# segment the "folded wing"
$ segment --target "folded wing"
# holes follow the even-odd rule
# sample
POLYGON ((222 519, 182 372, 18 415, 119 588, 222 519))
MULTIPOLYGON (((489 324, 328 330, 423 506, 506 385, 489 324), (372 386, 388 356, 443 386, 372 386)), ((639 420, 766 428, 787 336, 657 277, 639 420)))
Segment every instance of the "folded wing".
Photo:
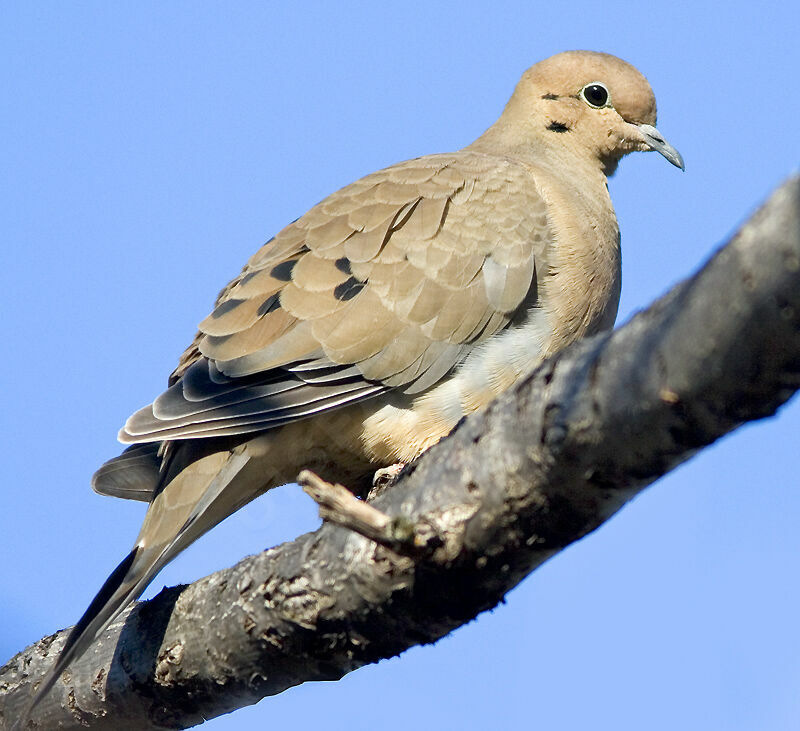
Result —
POLYGON ((550 238, 544 203, 532 194, 529 173, 513 162, 480 154, 463 152, 415 159, 365 177, 321 202, 263 246, 219 296, 215 309, 200 325, 196 340, 186 352, 168 390, 151 405, 132 415, 119 436, 127 443, 235 435, 271 428, 396 389, 412 395, 432 387, 448 374, 474 346, 508 325, 519 308, 536 302, 535 266, 542 264, 550 238))

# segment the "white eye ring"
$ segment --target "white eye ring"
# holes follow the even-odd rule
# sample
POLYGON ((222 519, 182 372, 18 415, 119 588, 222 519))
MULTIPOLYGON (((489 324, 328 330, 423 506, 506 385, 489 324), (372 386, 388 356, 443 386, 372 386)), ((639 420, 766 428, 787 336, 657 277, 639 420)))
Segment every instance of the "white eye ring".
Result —
POLYGON ((611 106, 611 98, 610 93, 606 85, 598 81, 594 81, 584 86, 579 93, 579 96, 591 107, 598 109, 611 106))

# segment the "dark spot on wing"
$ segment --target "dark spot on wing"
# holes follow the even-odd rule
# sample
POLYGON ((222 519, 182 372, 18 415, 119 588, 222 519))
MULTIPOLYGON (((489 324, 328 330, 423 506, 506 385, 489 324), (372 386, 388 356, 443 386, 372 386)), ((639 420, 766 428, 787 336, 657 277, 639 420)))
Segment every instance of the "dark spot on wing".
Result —
POLYGON ((267 298, 258 308, 257 313, 258 317, 264 316, 280 308, 279 295, 276 293, 267 298))
POLYGON ((565 123, 553 121, 547 127, 548 130, 553 131, 559 133, 563 133, 569 131, 569 127, 565 123))
POLYGON ((559 96, 555 94, 551 93, 547 93, 543 95, 542 94, 541 99, 548 100, 555 100, 559 99, 559 96))
POLYGON ((349 259, 344 257, 338 259, 334 262, 337 269, 342 272, 349 275, 352 274, 351 263, 349 259))
POLYGON ((348 301, 357 295, 366 284, 352 277, 349 278, 334 289, 334 297, 340 301, 348 301))
POLYGON ((230 333, 226 335, 214 336, 206 335, 205 340, 214 347, 218 347, 223 344, 230 340, 232 336, 230 333))
POLYGON ((246 300, 233 298, 224 301, 214 309, 211 315, 214 319, 219 318, 236 308, 246 300))
POLYGON ((297 262, 297 259, 291 259, 278 264, 271 269, 270 274, 272 277, 280 281, 287 282, 291 280, 291 274, 293 269, 297 262))

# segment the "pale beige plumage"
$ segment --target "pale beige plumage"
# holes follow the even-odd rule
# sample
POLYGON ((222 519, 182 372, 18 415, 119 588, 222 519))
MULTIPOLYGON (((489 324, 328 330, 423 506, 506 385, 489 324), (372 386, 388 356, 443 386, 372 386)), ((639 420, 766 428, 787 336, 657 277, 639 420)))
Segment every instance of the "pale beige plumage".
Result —
POLYGON ((456 153, 424 156, 369 175, 328 197, 262 247, 221 294, 170 380, 171 389, 129 419, 119 436, 123 442, 140 443, 99 469, 93 484, 99 492, 151 502, 135 548, 110 578, 77 626, 43 690, 146 585, 168 560, 227 515, 269 488, 292 480, 304 466, 354 486, 379 466, 413 459, 449 432, 462 416, 482 407, 540 361, 576 339, 613 326, 620 292, 619 231, 605 181, 621 157, 630 151, 654 149, 682 168, 681 156, 657 133, 655 99, 644 77, 627 63, 606 54, 568 51, 528 69, 499 120, 473 144, 456 153))

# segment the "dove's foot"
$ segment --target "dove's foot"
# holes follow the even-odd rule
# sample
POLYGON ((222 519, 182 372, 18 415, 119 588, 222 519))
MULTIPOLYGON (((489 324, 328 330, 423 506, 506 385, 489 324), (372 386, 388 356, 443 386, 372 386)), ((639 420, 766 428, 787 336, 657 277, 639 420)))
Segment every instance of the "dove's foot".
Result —
POLYGON ((374 473, 373 480, 373 487, 369 494, 367 499, 370 500, 377 496, 396 481, 405 466, 405 463, 397 463, 390 466, 378 470, 374 473))

